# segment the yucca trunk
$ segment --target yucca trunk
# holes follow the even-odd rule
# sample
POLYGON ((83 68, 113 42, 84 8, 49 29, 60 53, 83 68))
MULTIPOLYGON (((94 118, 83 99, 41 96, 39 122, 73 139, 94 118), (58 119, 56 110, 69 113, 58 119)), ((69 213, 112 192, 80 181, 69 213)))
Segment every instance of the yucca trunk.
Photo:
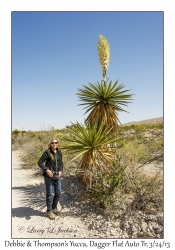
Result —
POLYGON ((105 120, 104 126, 104 130, 107 127, 113 127, 113 129, 117 129, 119 124, 121 124, 119 119, 111 106, 104 104, 100 104, 94 108, 88 116, 85 121, 91 124, 93 124, 97 119, 99 124, 103 121, 101 120, 105 120))
MULTIPOLYGON (((112 159, 113 158, 105 156, 106 160, 103 159, 104 155, 102 154, 106 151, 104 149, 103 151, 96 149, 92 149, 84 154, 84 155, 80 162, 79 167, 79 175, 82 182, 83 182, 88 189, 88 186, 91 190, 92 186, 93 177, 100 174, 111 174, 111 167, 112 159)), ((113 154, 112 151, 110 153, 114 155, 114 152, 113 154)))

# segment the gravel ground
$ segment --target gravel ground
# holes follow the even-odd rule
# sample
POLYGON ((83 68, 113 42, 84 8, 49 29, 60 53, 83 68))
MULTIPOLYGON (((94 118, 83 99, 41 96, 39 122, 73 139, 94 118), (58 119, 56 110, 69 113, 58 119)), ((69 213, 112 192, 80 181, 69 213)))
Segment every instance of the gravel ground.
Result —
POLYGON ((83 210, 76 202, 75 196, 75 192, 73 192, 73 185, 68 188, 64 191, 65 186, 64 181, 64 176, 62 180, 63 190, 58 207, 61 211, 59 216, 57 216, 55 220, 51 220, 47 217, 46 213, 45 198, 45 188, 42 175, 41 177, 35 176, 35 171, 31 169, 26 169, 22 168, 22 162, 19 161, 17 152, 13 150, 12 159, 13 164, 12 173, 12 238, 85 238, 90 236, 89 232, 88 227, 84 222, 86 217, 83 210), (74 202, 72 203, 73 198, 74 202))

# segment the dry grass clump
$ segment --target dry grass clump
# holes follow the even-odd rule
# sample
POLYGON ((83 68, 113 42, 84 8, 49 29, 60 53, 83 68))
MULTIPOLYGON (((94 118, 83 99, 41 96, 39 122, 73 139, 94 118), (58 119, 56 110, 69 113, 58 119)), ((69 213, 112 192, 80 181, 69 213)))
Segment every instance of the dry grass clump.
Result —
POLYGON ((162 212, 163 210, 163 176, 161 172, 159 171, 155 172, 155 174, 151 176, 140 171, 132 168, 130 168, 127 172, 125 176, 125 186, 124 188, 126 193, 127 193, 132 197, 130 205, 133 211, 134 210, 147 211, 147 213, 162 212))

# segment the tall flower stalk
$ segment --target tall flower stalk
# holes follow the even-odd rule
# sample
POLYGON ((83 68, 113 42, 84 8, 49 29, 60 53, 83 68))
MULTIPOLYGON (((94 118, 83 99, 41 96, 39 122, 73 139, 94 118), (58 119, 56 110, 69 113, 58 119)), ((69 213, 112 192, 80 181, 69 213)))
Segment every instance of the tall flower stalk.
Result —
POLYGON ((101 69, 103 73, 103 80, 106 81, 106 72, 108 69, 110 58, 110 48, 109 44, 107 40, 104 36, 100 35, 99 36, 98 48, 98 52, 99 60, 101 65, 101 69))

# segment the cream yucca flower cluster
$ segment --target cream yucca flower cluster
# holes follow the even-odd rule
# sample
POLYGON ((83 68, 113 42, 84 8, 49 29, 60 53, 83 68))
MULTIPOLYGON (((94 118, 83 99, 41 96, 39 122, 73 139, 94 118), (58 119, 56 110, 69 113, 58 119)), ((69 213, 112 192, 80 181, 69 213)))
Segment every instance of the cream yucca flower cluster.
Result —
POLYGON ((100 60, 101 67, 103 74, 103 78, 107 77, 106 76, 106 72, 108 68, 110 59, 110 48, 109 44, 107 40, 104 36, 100 35, 99 34, 98 50, 99 62, 100 60))

